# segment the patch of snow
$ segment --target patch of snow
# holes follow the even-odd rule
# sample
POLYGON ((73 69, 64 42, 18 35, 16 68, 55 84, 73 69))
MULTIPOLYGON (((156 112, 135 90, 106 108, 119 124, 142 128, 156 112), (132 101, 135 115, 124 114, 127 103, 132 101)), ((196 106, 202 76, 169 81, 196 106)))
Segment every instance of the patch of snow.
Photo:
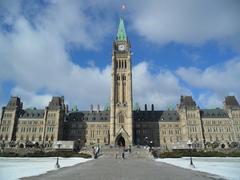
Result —
POLYGON ((181 158, 165 158, 161 159, 161 158, 155 160, 157 161, 166 163, 184 168, 190 169, 193 170, 205 172, 218 175, 223 177, 229 180, 240 180, 240 158, 236 157, 193 157, 193 163, 195 167, 196 168, 191 167, 190 165, 190 161, 189 157, 185 157, 181 158))
MULTIPOLYGON (((55 168, 57 158, 56 157, 32 158, 20 158, 4 157, 0 157, 0 179, 3 180, 14 180, 18 179, 22 177, 33 176, 46 173, 48 171, 53 170, 57 170, 56 166, 55 168)), ((90 160, 92 159, 76 158, 63 158, 59 157, 59 163, 61 168, 63 167, 72 166, 76 164, 85 162, 90 160)))

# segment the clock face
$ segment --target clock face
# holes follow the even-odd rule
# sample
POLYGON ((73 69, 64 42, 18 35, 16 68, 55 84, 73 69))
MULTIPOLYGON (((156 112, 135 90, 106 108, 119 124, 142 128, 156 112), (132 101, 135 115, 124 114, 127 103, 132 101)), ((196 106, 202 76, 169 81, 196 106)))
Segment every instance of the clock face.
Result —
POLYGON ((118 46, 118 50, 120 51, 124 51, 125 49, 125 45, 122 44, 118 46))

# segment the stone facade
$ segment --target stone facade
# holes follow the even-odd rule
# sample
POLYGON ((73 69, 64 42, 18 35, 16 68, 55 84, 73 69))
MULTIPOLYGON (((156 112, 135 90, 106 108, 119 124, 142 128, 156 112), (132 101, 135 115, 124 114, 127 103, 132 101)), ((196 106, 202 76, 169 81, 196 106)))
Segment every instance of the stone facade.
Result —
POLYGON ((64 140, 79 141, 82 146, 95 144, 108 145, 147 145, 157 146, 167 150, 176 149, 187 149, 187 140, 191 140, 196 148, 202 149, 211 146, 225 148, 237 146, 240 142, 240 107, 238 102, 234 96, 229 96, 225 98, 223 109, 218 108, 214 109, 200 109, 191 96, 181 96, 180 103, 176 106, 176 110, 167 110, 163 111, 155 110, 153 104, 149 110, 146 104, 144 111, 138 107, 133 110, 132 87, 132 77, 131 46, 126 34, 123 19, 120 19, 120 23, 116 40, 113 42, 112 59, 112 74, 110 107, 101 110, 99 106, 94 110, 92 104, 89 111, 68 110, 68 106, 64 104, 64 97, 53 97, 48 106, 44 109, 24 109, 23 104, 19 97, 11 97, 7 105, 2 108, 2 113, 0 123, 0 143, 20 145, 25 146, 27 142, 37 143, 46 147, 52 147, 53 143, 60 140, 64 140))
POLYGON ((110 144, 124 144, 129 145, 133 143, 133 134, 132 132, 133 128, 132 105, 132 78, 131 49, 130 51, 131 45, 127 38, 124 26, 123 20, 121 17, 120 21, 117 37, 113 44, 112 57, 112 76, 111 97, 110 120, 110 144))
POLYGON ((24 145, 28 142, 32 142, 45 145, 45 147, 52 147, 53 142, 63 138, 63 127, 65 112, 65 108, 64 101, 63 97, 53 97, 48 106, 44 109, 35 109, 37 108, 29 109, 23 109, 23 104, 19 97, 11 97, 6 107, 3 107, 0 128, 0 140, 4 140, 6 143, 11 142, 15 142, 19 145, 24 145))

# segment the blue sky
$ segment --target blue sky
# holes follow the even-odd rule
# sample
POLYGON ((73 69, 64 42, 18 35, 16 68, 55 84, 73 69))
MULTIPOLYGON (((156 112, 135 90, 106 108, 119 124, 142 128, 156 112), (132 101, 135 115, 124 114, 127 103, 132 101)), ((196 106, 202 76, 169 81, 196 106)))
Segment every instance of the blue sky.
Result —
POLYGON ((0 6, 0 106, 5 105, 10 96, 20 96, 24 103, 24 107, 45 107, 53 95, 64 95, 67 103, 71 106, 76 105, 83 110, 88 109, 90 104, 105 106, 110 100, 111 64, 111 57, 112 43, 116 35, 120 16, 124 16, 127 34, 132 46, 133 78, 133 86, 134 102, 138 102, 142 108, 144 104, 155 104, 156 109, 165 109, 170 106, 174 108, 179 101, 181 95, 192 95, 197 103, 202 108, 222 107, 225 95, 235 95, 239 100, 240 96, 240 86, 238 80, 240 76, 240 2, 236 0, 209 0, 194 1, 186 0, 180 1, 176 0, 120 1, 104 0, 100 1, 62 0, 58 1, 52 0, 32 1, 18 0, 2 0, 0 6), (120 8, 123 2, 126 6, 125 12, 121 12, 120 8))

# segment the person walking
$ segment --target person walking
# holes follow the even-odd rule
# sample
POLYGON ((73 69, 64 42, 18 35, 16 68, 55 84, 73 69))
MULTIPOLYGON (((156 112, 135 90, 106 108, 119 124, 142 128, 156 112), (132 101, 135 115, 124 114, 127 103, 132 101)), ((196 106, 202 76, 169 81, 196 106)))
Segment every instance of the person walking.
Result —
POLYGON ((125 148, 123 148, 122 155, 122 159, 125 159, 125 148))

